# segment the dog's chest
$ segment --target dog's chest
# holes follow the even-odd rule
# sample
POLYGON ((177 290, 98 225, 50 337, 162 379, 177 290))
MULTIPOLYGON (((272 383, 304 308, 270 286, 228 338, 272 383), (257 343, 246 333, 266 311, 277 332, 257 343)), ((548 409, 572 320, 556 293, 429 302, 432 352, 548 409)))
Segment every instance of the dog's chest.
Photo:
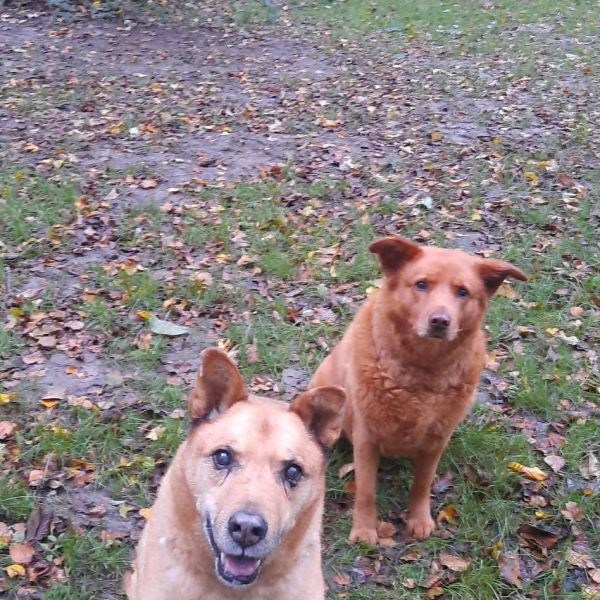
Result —
POLYGON ((358 400, 358 407, 373 437, 377 440, 383 456, 411 456, 420 451, 444 443, 453 430, 466 414, 471 406, 476 385, 459 380, 434 383, 407 375, 393 379, 384 373, 378 372, 369 378, 369 385, 363 388, 358 400))

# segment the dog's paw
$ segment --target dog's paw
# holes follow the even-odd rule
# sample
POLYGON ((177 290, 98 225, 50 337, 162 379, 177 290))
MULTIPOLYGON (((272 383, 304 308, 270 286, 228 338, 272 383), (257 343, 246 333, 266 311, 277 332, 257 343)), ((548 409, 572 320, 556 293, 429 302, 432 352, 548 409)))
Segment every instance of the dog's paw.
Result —
POLYGON ((415 517, 409 516, 406 529, 407 534, 412 537, 418 539, 426 539, 432 534, 435 528, 435 522, 429 513, 424 515, 414 516, 415 517))
POLYGON ((377 532, 375 528, 363 527, 356 527, 356 526, 352 528, 349 538, 350 543, 362 542, 368 545, 375 546, 378 540, 377 532))

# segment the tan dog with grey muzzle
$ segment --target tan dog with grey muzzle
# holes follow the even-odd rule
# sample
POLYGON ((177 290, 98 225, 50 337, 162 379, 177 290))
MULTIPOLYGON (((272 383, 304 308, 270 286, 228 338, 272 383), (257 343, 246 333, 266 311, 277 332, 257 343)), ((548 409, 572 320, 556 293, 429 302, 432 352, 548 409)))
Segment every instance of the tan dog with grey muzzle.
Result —
POLYGON ((238 370, 224 352, 210 348, 203 353, 203 366, 189 399, 189 408, 193 420, 191 433, 181 446, 163 480, 155 503, 137 549, 136 570, 125 580, 129 600, 323 600, 324 584, 321 565, 321 525, 325 488, 326 450, 340 435, 344 391, 336 387, 315 388, 300 395, 291 405, 249 394, 238 370))

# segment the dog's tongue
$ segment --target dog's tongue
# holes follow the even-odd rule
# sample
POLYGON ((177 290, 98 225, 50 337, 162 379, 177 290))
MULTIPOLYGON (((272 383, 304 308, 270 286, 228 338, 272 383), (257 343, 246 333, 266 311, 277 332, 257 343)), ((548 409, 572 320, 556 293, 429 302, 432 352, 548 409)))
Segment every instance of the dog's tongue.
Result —
POLYGON ((225 554, 223 562, 225 568, 227 572, 235 577, 250 577, 256 570, 258 568, 259 560, 245 557, 229 555, 225 554))

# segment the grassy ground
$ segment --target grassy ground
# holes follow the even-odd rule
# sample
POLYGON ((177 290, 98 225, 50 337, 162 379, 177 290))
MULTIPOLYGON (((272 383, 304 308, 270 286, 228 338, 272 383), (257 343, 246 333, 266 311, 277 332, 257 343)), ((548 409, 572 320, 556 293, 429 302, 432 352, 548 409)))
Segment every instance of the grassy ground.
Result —
MULTIPOLYGON (((432 539, 417 544, 401 536, 410 478, 410 465, 387 460, 380 471, 379 514, 396 530, 384 548, 348 546, 353 476, 338 477, 339 467, 351 461, 351 449, 342 442, 333 453, 329 472, 324 557, 331 598, 591 598, 600 585, 600 533, 598 407, 599 216, 600 176, 590 93, 598 84, 591 30, 600 13, 594 2, 354 3, 335 3, 294 3, 279 13, 278 40, 299 34, 322 45, 322 56, 333 56, 329 84, 284 73, 277 82, 289 104, 258 104, 255 95, 268 89, 244 56, 228 58, 248 97, 223 100, 221 91, 233 89, 232 75, 216 75, 209 92, 228 104, 196 109, 189 91, 204 80, 156 80, 98 91, 80 70, 76 96, 64 97, 63 80, 41 80, 39 90, 3 75, 4 109, 31 124, 27 141, 15 131, 0 171, 0 284, 1 288, 0 371, 0 589, 11 597, 75 600, 119 597, 121 577, 163 471, 186 431, 185 400, 201 348, 216 345, 231 350, 254 391, 277 395, 299 390, 341 334, 379 275, 366 246, 376 236, 394 231, 421 240, 509 259, 531 275, 529 284, 503 287, 488 313, 489 355, 477 407, 455 435, 441 464, 432 496, 439 529, 432 539), (300 136, 296 153, 237 176, 201 175, 193 164, 183 184, 173 175, 183 159, 168 161, 169 143, 202 112, 201 129, 193 131, 275 132, 263 145, 276 145, 279 131, 300 136), (94 158, 72 128, 91 133, 105 125, 95 142, 122 151, 132 128, 142 129, 143 143, 132 148, 146 163, 108 166, 94 158), (151 333, 143 310, 192 329, 190 336, 172 338, 151 333), (510 470, 511 461, 544 470, 543 482, 510 470), (40 132, 72 114, 80 119, 46 139, 40 132), (18 556, 18 543, 34 548, 34 557, 18 556), (107 123, 87 122, 89 110, 107 123), (331 31, 316 38, 314 23, 331 31), (431 112, 419 113, 421 103, 432 106, 431 112), (462 560, 450 567, 448 553, 462 560)), ((232 4, 232 17, 245 28, 265 18, 262 6, 232 4)), ((307 52, 294 45, 288 55, 307 52)))

